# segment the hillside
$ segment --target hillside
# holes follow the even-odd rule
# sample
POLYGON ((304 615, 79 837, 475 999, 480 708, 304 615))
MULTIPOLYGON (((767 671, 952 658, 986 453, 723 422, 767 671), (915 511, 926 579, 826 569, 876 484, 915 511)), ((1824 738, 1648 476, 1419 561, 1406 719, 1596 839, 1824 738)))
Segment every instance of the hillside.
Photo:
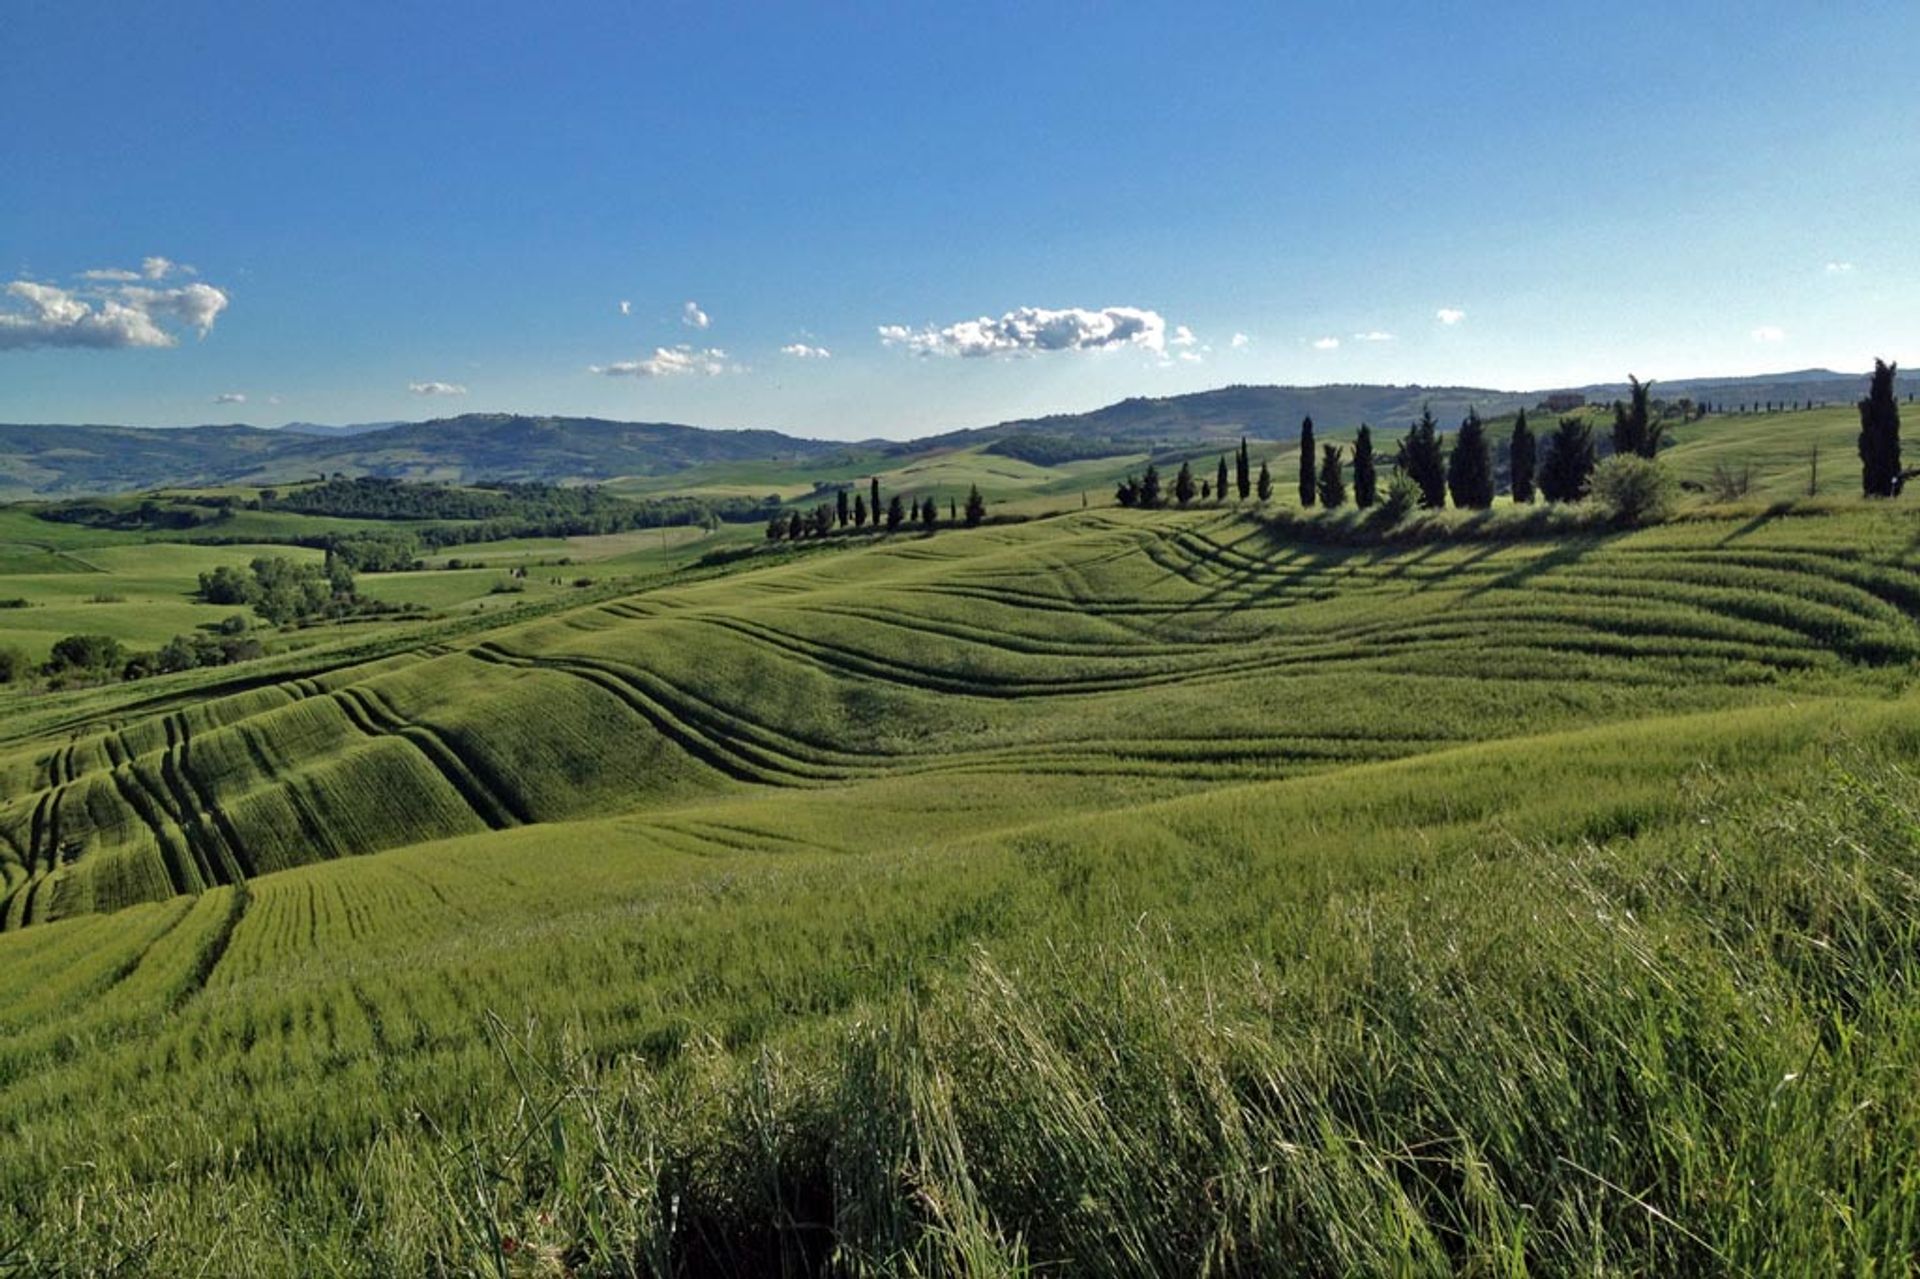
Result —
POLYGON ((1237 1269, 1373 1270, 1502 1247, 1524 1215, 1533 1267, 1558 1270, 1600 1239, 1619 1268, 1689 1271, 1709 1256, 1758 1261, 1780 1229, 1801 1231, 1799 1256, 1904 1255, 1913 1231, 1872 1208, 1920 1120, 1899 1084, 1916 1064, 1908 947, 1862 952, 1915 882, 1910 716, 1920 643, 1920 565, 1903 511, 1850 504, 1789 515, 1756 510, 1582 538, 1343 548, 1293 543, 1234 511, 1090 513, 753 557, 742 567, 315 648, 252 666, 0 704, 0 1027, 0 1241, 103 1270, 131 1243, 111 1222, 138 1217, 163 1241, 153 1267, 258 1270, 288 1230, 335 1270, 472 1269, 512 1237, 598 1264, 654 1249, 661 1272, 824 1268, 819 1248, 913 1251, 931 1272, 955 1268, 960 1248, 1087 1269, 1130 1229, 1147 1269, 1190 1271, 1206 1249, 1230 1248, 1237 1269), (1742 1163, 1761 1118, 1776 1159, 1839 1155, 1780 1185, 1742 1163), (1596 1176, 1685 1210, 1686 1232, 1652 1228, 1634 1201, 1590 1194, 1596 1176), (1852 1081, 1766 1100, 1790 1071, 1852 1081), (1885 1127, 1853 1138, 1838 1117, 1866 1104, 1885 1127), (1809 1206, 1838 1197, 1856 1212, 1845 1232, 1809 1206), (1428 1150, 1432 1178, 1400 1179, 1406 1149, 1428 1150), (471 1182, 485 1207, 472 1218, 441 1187, 471 1182), (1691 1152, 1668 1164, 1646 1126, 1691 1152), (1292 1148, 1281 1182, 1253 1170, 1292 1148))

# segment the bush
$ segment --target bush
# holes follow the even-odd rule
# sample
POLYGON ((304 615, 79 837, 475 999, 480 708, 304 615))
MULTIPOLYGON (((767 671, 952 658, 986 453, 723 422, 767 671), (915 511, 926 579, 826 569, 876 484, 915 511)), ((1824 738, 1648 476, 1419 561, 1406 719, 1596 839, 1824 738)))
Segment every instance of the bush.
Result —
POLYGON ((1379 504, 1369 518, 1375 522, 1387 525, 1397 524, 1405 519, 1420 505, 1423 495, 1423 488, 1404 472, 1396 472, 1389 482, 1379 504))
POLYGON ((1711 475, 1705 487, 1712 500, 1719 503, 1733 502, 1747 496, 1752 489, 1752 466, 1748 462, 1737 468, 1722 462, 1716 462, 1711 475))
POLYGON ((0 685, 13 684, 23 682, 31 676, 33 665, 30 658, 24 651, 14 647, 0 648, 0 685))
POLYGON ((1602 463, 1595 469, 1591 489, 1592 499, 1614 523, 1624 527, 1633 527, 1660 522, 1671 517, 1675 485, 1664 467, 1656 461, 1633 455, 1615 455, 1602 463))
POLYGON ((30 601, 22 597, 0 599, 0 609, 22 609, 30 607, 30 601))
POLYGON ((55 643, 47 664, 50 671, 99 671, 118 670, 125 662, 125 654, 120 642, 109 636, 93 634, 80 634, 65 637, 55 643))
POLYGON ((217 633, 223 636, 235 636, 245 634, 250 627, 249 619, 243 614, 233 614, 221 620, 216 626, 217 633))

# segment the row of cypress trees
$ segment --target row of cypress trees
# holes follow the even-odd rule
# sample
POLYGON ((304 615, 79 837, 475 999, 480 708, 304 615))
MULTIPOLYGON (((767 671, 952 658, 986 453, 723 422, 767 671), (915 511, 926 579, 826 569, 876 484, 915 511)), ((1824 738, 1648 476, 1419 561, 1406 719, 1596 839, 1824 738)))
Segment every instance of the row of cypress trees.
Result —
MULTIPOLYGON (((839 489, 834 503, 821 503, 808 512, 775 512, 766 528, 767 541, 798 540, 804 537, 823 537, 837 529, 862 529, 871 521, 874 527, 894 532, 910 523, 931 534, 939 525, 939 510, 933 498, 906 500, 896 493, 882 512, 879 477, 870 479, 869 497, 854 493, 849 501, 849 489, 839 489)), ((971 485, 964 508, 965 527, 976 528, 986 517, 986 503, 977 485, 971 485)), ((948 523, 960 522, 962 515, 955 500, 949 498, 948 523)))

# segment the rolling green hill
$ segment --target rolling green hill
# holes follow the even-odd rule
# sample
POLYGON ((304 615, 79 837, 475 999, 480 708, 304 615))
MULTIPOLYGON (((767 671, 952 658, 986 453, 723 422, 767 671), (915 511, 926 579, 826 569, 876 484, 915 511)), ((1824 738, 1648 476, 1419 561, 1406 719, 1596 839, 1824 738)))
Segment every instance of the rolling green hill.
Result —
POLYGON ((1920 1063, 1915 675, 1920 659, 1920 539, 1903 507, 1835 501, 1708 511, 1638 532, 1337 547, 1243 511, 1085 511, 984 528, 780 549, 502 616, 419 623, 242 667, 29 699, 0 696, 0 1254, 31 1270, 639 1271, 1139 1272, 1775 1271, 1898 1264, 1916 1244, 1908 1156, 1920 1119, 1905 1082, 1920 1063))

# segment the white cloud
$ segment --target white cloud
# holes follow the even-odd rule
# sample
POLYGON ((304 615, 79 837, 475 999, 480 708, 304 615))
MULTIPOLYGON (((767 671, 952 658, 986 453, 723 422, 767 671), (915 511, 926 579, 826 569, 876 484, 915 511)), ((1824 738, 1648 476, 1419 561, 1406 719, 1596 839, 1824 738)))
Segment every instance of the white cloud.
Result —
POLYGON ((1176 347, 1190 347, 1196 345, 1198 340, 1192 330, 1186 325, 1175 326, 1172 336, 1167 339, 1168 345, 1176 347))
POLYGON ((698 349, 685 345, 672 348, 660 347, 647 359, 616 362, 612 364, 588 366, 590 372, 606 376, 627 376, 647 378, 668 377, 695 374, 714 376, 737 370, 737 366, 730 364, 726 352, 718 348, 698 349))
POLYGON ((148 256, 142 261, 141 272, 146 279, 156 281, 162 280, 173 274, 197 274, 195 268, 174 262, 162 256, 148 256))
MULTIPOLYGON (((203 338, 230 302, 225 291, 200 282, 159 290, 130 283, 139 277, 128 271, 102 269, 81 273, 84 284, 71 289, 29 280, 16 280, 6 285, 0 304, 0 350, 45 347, 112 349, 173 347, 179 340, 168 324, 187 327, 203 338)), ((166 262, 167 271, 179 269, 166 262)))
POLYGON ((1776 344, 1785 341, 1787 335, 1784 329, 1778 326, 1770 325, 1763 325, 1752 330, 1751 337, 1756 342, 1770 344, 1776 344))
POLYGON ((227 392, 216 395, 213 399, 214 404, 243 404, 247 402, 247 395, 242 392, 227 392))
POLYGON ((832 354, 829 349, 801 342, 797 342, 781 347, 781 353, 801 359, 830 359, 832 354))
POLYGON ((1332 336, 1326 336, 1312 342, 1313 349, 1324 351, 1330 351, 1338 349, 1341 344, 1339 338, 1332 336))
POLYGON ((1825 264, 1825 271, 1830 274, 1844 274, 1851 273, 1854 269, 1854 263, 1847 261, 1830 261, 1825 264))
POLYGON ((707 329, 710 324, 710 317, 694 301, 690 300, 683 305, 682 322, 686 326, 701 330, 707 329))
POLYGON ((1252 340, 1249 335, 1243 332, 1235 332, 1231 338, 1230 345, 1232 349, 1241 350, 1250 347, 1252 340))
POLYGON ((623 299, 618 302, 618 306, 620 313, 624 316, 631 314, 631 301, 623 299))
POLYGON ((468 393, 467 386, 440 381, 409 382, 408 391, 417 396, 462 396, 468 393))
POLYGON ((1203 356, 1197 352, 1191 351, 1180 351, 1177 358, 1182 362, 1194 364, 1198 364, 1203 362, 1203 356))
POLYGON ((1390 342, 1396 340, 1393 333, 1381 330, 1372 330, 1352 335, 1354 340, 1365 342, 1390 342))
MULTIPOLYGON (((988 317, 962 321, 940 328, 913 329, 900 324, 881 325, 877 331, 884 345, 903 346, 918 354, 969 357, 1049 351, 1076 351, 1135 348, 1164 354, 1168 343, 1166 323, 1158 312, 1130 307, 1048 309, 1028 306, 1015 309, 996 319, 988 317)), ((1186 329, 1175 330, 1176 342, 1186 329)))
POLYGON ((282 397, 278 395, 272 395, 268 397, 267 404, 277 406, 282 403, 282 397))
POLYGON ((1436 312, 1436 319, 1445 326, 1456 326, 1466 318, 1466 311, 1457 308, 1443 307, 1436 312))

